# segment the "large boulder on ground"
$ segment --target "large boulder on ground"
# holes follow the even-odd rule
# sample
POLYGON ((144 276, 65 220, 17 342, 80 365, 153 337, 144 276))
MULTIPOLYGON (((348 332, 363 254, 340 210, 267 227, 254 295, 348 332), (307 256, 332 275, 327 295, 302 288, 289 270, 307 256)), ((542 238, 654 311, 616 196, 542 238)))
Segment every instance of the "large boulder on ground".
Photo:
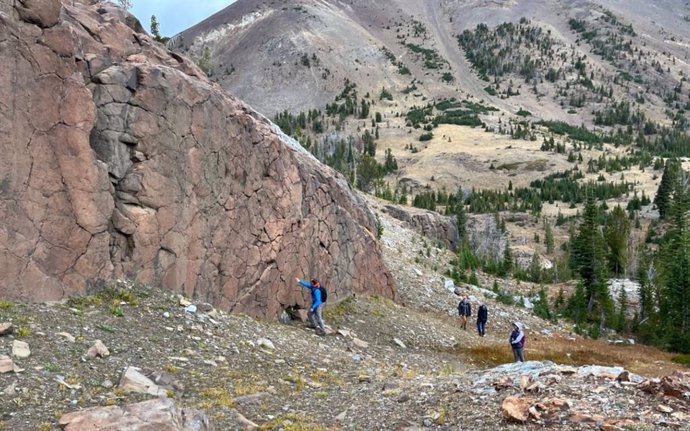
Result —
POLYGON ((342 176, 320 163, 295 142, 282 135, 272 123, 209 81, 191 61, 170 52, 144 34, 136 18, 109 3, 86 4, 53 0, 14 1, 15 13, 0 13, 0 131, 0 219, 0 297, 48 301, 91 292, 113 277, 126 277, 168 288, 223 308, 276 319, 286 306, 307 304, 309 293, 294 283, 294 276, 321 278, 328 287, 330 302, 354 293, 370 292, 392 298, 397 296, 391 275, 384 266, 375 236, 375 217, 342 176))
POLYGON ((514 396, 508 396, 503 400, 502 405, 503 416, 509 421, 524 423, 529 419, 529 410, 533 402, 533 399, 514 396))
POLYGON ((59 425, 66 431, 120 430, 135 431, 146 431, 150 430, 163 431, 213 431, 214 427, 210 422, 208 416, 204 412, 192 409, 178 408, 173 400, 165 397, 123 406, 95 407, 69 413, 62 416, 59 420, 59 425))

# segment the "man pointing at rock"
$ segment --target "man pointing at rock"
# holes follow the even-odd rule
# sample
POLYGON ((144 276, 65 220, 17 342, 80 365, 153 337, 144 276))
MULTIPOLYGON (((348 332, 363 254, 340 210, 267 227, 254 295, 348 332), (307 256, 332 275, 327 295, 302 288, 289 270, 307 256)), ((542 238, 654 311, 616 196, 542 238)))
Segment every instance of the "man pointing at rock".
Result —
POLYGON ((313 277, 310 282, 296 278, 297 283, 301 285, 302 287, 310 289, 311 293, 311 298, 312 304, 307 314, 311 326, 317 329, 317 334, 322 336, 325 335, 325 324, 322 315, 322 309, 324 304, 322 300, 322 290, 319 281, 313 277))

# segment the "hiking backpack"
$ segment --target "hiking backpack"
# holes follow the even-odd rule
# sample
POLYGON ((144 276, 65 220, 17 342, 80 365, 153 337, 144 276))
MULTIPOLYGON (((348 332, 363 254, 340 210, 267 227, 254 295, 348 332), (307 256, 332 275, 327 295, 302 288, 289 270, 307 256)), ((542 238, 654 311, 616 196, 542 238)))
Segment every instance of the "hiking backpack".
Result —
POLYGON ((327 296, 328 296, 326 288, 320 285, 319 288, 320 293, 321 297, 321 300, 324 304, 327 300, 327 296))

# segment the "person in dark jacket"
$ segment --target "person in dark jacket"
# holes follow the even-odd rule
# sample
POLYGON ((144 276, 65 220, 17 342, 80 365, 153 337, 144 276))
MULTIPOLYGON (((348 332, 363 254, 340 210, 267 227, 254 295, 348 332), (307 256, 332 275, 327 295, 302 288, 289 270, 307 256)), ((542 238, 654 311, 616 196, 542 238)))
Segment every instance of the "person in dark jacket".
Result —
POLYGON ((511 345, 515 361, 516 362, 524 362, 524 355, 525 335, 522 326, 522 324, 518 322, 513 322, 513 329, 510 335, 509 341, 511 345))
POLYGON ((482 302, 479 307, 477 311, 477 328, 479 336, 484 337, 485 333, 486 323, 488 319, 488 310, 486 305, 482 302))
POLYGON ((307 315, 311 326, 317 330, 317 334, 321 335, 325 335, 325 324, 322 315, 323 302, 321 296, 320 284, 318 280, 314 278, 309 282, 296 278, 297 283, 301 285, 302 287, 310 289, 311 293, 311 299, 312 303, 307 315))
POLYGON ((471 315, 471 305, 469 299, 467 295, 465 295, 458 305, 458 311, 461 318, 461 325, 462 329, 466 330, 467 322, 468 319, 471 315))

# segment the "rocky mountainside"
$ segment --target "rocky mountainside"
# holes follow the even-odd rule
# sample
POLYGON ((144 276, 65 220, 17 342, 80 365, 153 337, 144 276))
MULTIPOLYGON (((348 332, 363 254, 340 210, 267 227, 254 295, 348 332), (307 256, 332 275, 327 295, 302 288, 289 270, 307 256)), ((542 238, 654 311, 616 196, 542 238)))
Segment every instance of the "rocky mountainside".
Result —
POLYGON ((287 306, 304 304, 306 297, 293 278, 317 276, 333 287, 333 301, 365 291, 395 299, 395 287, 378 249, 374 216, 343 178, 280 133, 266 119, 207 79, 190 60, 168 52, 144 33, 138 21, 112 4, 36 0, 16 2, 0 10, 0 65, 1 125, 0 148, 5 156, 0 161, 0 295, 5 298, 52 300, 93 291, 109 279, 125 276, 207 301, 221 308, 276 319, 287 306))
POLYGON ((425 2, 393 0, 384 7, 363 0, 310 2, 295 0, 285 2, 241 0, 172 38, 169 47, 207 60, 207 71, 212 78, 263 113, 272 116, 285 110, 294 114, 323 108, 341 94, 348 83, 355 84, 360 95, 378 96, 384 88, 394 95, 397 107, 422 106, 434 99, 474 97, 513 115, 522 108, 539 118, 589 124, 592 118, 568 115, 570 90, 599 107, 606 105, 596 93, 601 85, 618 101, 635 102, 635 95, 651 92, 641 109, 657 118, 664 118, 664 100, 686 76, 690 49, 690 6, 682 0, 616 2, 571 0, 465 1, 448 0, 425 2), (505 22, 519 28, 519 34, 506 32, 468 46, 462 32, 483 28, 488 33, 505 22), (499 65, 492 72, 490 62, 499 65), (561 84, 570 81, 568 90, 561 84))

